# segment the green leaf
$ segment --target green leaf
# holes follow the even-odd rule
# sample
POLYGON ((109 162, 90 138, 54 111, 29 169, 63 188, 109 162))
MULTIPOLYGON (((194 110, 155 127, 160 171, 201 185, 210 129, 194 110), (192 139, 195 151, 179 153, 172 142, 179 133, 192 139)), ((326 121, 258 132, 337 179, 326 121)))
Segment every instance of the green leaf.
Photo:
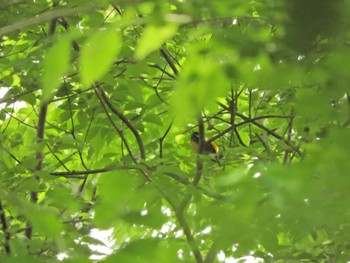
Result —
POLYGON ((44 66, 42 80, 43 89, 42 98, 44 102, 49 101, 53 96, 54 91, 60 84, 62 78, 66 72, 69 64, 71 51, 70 40, 69 38, 63 38, 56 43, 52 48, 50 48, 45 57, 43 62, 44 66))
POLYGON ((48 207, 40 207, 36 205, 32 205, 27 207, 26 214, 30 222, 33 227, 33 231, 37 232, 45 236, 52 238, 57 238, 63 230, 63 226, 58 217, 58 210, 54 208, 48 207))
POLYGON ((84 257, 80 258, 71 258, 65 259, 62 261, 60 262, 69 263, 87 263, 91 262, 91 260, 86 258, 82 258, 84 257))
POLYGON ((163 241, 156 239, 142 239, 129 243, 126 247, 119 251, 115 254, 110 256, 103 261, 104 263, 121 262, 138 262, 142 263, 151 262, 179 262, 179 258, 177 256, 177 249, 181 248, 180 244, 175 242, 169 241, 163 241))
POLYGON ((136 59, 141 60, 145 58, 148 54, 160 48, 164 42, 172 37, 176 34, 178 27, 176 24, 167 24, 163 26, 154 26, 152 25, 147 27, 144 32, 142 36, 139 40, 136 48, 135 55, 134 55, 136 59))
POLYGON ((108 72, 120 50, 121 46, 121 38, 119 33, 113 28, 109 28, 109 29, 98 31, 93 34, 85 43, 81 49, 81 57, 80 59, 81 67, 80 71, 82 83, 87 87, 97 81, 101 78, 108 72))
MULTIPOLYGON (((105 173, 99 182, 99 191, 102 201, 96 208, 95 222, 101 226, 106 227, 114 226, 113 225, 118 218, 129 210, 130 206, 130 202, 135 201, 134 198, 137 197, 136 190, 140 182, 138 178, 125 171, 116 171, 112 172, 105 173)), ((138 189, 138 194, 140 191, 138 189)))
POLYGON ((219 96, 223 96, 230 88, 230 84, 229 80, 223 71, 223 66, 213 61, 208 61, 197 56, 187 62, 183 67, 182 73, 176 84, 176 90, 175 90, 172 103, 176 108, 178 115, 177 121, 183 121, 197 115, 201 110, 205 109, 214 110, 216 107, 216 100, 219 96))
POLYGON ((9 256, 4 257, 0 257, 0 262, 5 263, 19 263, 23 262, 32 263, 44 263, 45 261, 44 259, 40 259, 39 257, 30 256, 26 255, 27 256, 13 257, 7 257, 9 256))
POLYGON ((162 126, 163 124, 163 123, 160 117, 156 114, 150 114, 146 115, 143 119, 144 120, 148 121, 147 122, 156 124, 162 126))
POLYGON ((200 252, 204 262, 218 261, 216 253, 224 254, 227 261, 250 255, 267 261, 286 262, 349 262, 350 218, 349 206, 350 128, 348 61, 350 57, 346 18, 350 11, 350 1, 176 1, 131 1, 120 9, 105 0, 92 1, 72 0, 61 13, 66 19, 58 19, 54 36, 45 34, 50 23, 41 10, 53 10, 52 1, 44 0, 7 4, 15 1, 0 1, 1 40, 0 87, 0 211, 8 230, 0 230, 0 262, 59 262, 57 255, 68 257, 61 262, 80 263, 91 261, 110 262, 195 262, 200 252), (214 138, 219 147, 220 165, 212 161, 213 156, 197 155, 189 149, 190 134, 201 126, 199 116, 203 121, 206 137, 214 138), (146 158, 140 156, 140 143, 129 129, 92 90, 98 82, 116 106, 140 134, 146 158), (46 120, 44 141, 38 142, 38 97, 51 101, 46 120), (113 228, 113 233, 92 237, 91 228, 113 228), (6 231, 10 234, 11 255, 6 258, 6 231), (94 245, 112 248, 114 255, 104 255, 102 249, 94 249, 94 245), (26 224, 34 226, 32 240, 25 237, 26 224), (171 61, 165 59, 160 52, 165 47, 171 61), (38 194, 37 202, 31 202, 31 191, 38 194), (44 157, 41 169, 36 164, 40 156, 44 157), (174 73, 171 62, 176 64, 179 74, 174 73), (232 9, 236 17, 228 16, 232 9), (195 239, 187 239, 189 232, 195 239))

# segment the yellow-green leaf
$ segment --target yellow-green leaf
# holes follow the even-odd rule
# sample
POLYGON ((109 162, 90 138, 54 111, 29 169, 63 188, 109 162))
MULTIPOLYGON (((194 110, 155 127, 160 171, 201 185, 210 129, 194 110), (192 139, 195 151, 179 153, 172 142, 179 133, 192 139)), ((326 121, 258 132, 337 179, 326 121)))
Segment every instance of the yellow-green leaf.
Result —
POLYGON ((141 59, 145 58, 148 54, 160 48, 164 42, 172 37, 176 34, 178 27, 176 24, 167 24, 167 25, 159 27, 154 26, 150 26, 146 28, 142 36, 139 40, 136 49, 135 54, 135 58, 137 59, 141 59))
POLYGON ((58 237, 63 230, 63 226, 58 216, 58 210, 53 207, 40 207, 37 205, 28 206, 27 212, 25 211, 28 218, 33 228, 33 231, 37 232, 48 237, 52 237, 53 238, 58 237))
POLYGON ((86 42, 83 46, 81 50, 81 67, 80 71, 82 83, 86 86, 90 85, 97 81, 101 78, 108 72, 120 50, 121 46, 121 38, 119 33, 112 28, 102 31, 98 31, 91 36, 86 42))
POLYGON ((188 121, 187 118, 192 118, 204 109, 211 111, 214 111, 216 106, 216 99, 221 96, 224 96, 230 88, 230 81, 224 73, 224 66, 213 61, 207 61, 195 56, 192 59, 187 61, 183 66, 181 73, 176 84, 176 88, 172 99, 172 103, 175 107, 178 116, 177 119, 180 123, 188 121))
POLYGON ((54 90, 59 86, 62 79, 67 70, 69 64, 71 51, 70 44, 70 38, 64 38, 60 40, 50 48, 45 57, 43 62, 44 66, 42 78, 42 86, 43 84, 42 97, 43 101, 47 102, 52 98, 54 94, 54 90))

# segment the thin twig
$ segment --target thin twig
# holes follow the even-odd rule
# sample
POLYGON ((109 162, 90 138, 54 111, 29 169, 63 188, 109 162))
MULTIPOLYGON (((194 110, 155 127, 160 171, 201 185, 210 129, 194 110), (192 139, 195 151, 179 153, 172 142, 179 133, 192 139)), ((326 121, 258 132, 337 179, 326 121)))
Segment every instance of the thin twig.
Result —
POLYGON ((34 90, 27 90, 18 94, 12 96, 8 96, 6 95, 2 98, 0 100, 0 104, 5 103, 10 104, 14 102, 18 101, 18 99, 24 96, 34 92, 38 90, 36 89, 34 90))
MULTIPOLYGON (((262 116, 251 119, 248 117, 240 113, 236 112, 235 114, 244 120, 243 122, 234 125, 237 127, 250 122, 256 126, 267 132, 270 136, 271 135, 276 138, 282 140, 286 144, 294 149, 295 149, 295 146, 289 141, 282 136, 274 132, 273 130, 269 129, 263 125, 256 121, 256 120, 269 117, 270 118, 290 118, 290 116, 277 116, 273 115, 269 116, 262 116)), ((209 143, 224 135, 227 131, 228 130, 232 129, 232 127, 231 127, 226 130, 220 133, 208 140, 208 144, 209 143)), ((298 149, 296 149, 296 153, 301 157, 303 156, 302 152, 298 149)), ((228 110, 227 106, 219 102, 218 103, 219 105, 224 108, 228 110)))
MULTIPOLYGON (((252 92, 250 88, 248 91, 249 92, 248 96, 249 100, 249 108, 248 115, 249 119, 252 119, 252 92)), ((248 125, 249 129, 249 136, 250 134, 249 138, 252 138, 252 126, 250 121, 248 125)))
POLYGON ((21 164, 21 161, 13 154, 8 150, 2 146, 1 147, 5 152, 9 154, 10 157, 14 160, 16 160, 14 161, 18 164, 21 164))
POLYGON ((172 126, 174 120, 172 120, 170 124, 164 134, 159 140, 160 143, 159 148, 159 158, 162 159, 163 157, 163 142, 166 137, 168 134, 172 126))
MULTIPOLYGON (((13 119, 17 121, 19 123, 24 125, 25 126, 29 127, 33 129, 36 129, 36 127, 27 123, 13 115, 13 113, 10 113, 4 109, 0 109, 4 112, 5 112, 6 115, 10 116, 10 120, 13 119)), ((2 133, 4 133, 5 129, 4 129, 2 133)))
MULTIPOLYGON (((4 134, 9 126, 13 118, 11 117, 10 117, 2 132, 2 134, 4 134)), ((14 112, 14 108, 15 108, 13 105, 12 109, 12 113, 9 115, 12 116, 14 112)))
POLYGON ((136 170, 140 168, 133 166, 110 166, 108 167, 97 169, 92 169, 88 171, 85 170, 77 171, 74 170, 65 172, 51 172, 50 175, 57 176, 58 176, 69 178, 73 178, 82 179, 85 177, 77 177, 75 176, 90 174, 96 174, 108 172, 118 170, 129 170, 133 169, 136 170))
POLYGON ((243 141, 236 127, 234 127, 233 131, 234 129, 234 134, 235 134, 238 140, 241 145, 246 147, 247 146, 243 141))
MULTIPOLYGON (((85 163, 82 153, 82 151, 79 146, 75 135, 75 125, 73 116, 73 112, 71 102, 66 84, 66 82, 64 79, 64 84, 65 90, 67 97, 68 106, 70 115, 71 125, 71 135, 74 141, 77 148, 80 161, 83 167, 88 171, 90 170, 88 166, 85 163)), ((82 183, 79 188, 79 193, 81 193, 82 192, 84 188, 88 178, 88 174, 87 174, 84 179, 82 183)))
MULTIPOLYGON (((83 146, 82 147, 84 148, 86 143, 87 137, 89 133, 91 125, 92 125, 92 122, 94 118, 95 110, 93 110, 93 113, 86 131, 83 143, 83 146)), ((81 193, 83 190, 86 184, 89 174, 86 174, 82 184, 80 185, 79 192, 81 193)), ((91 169, 86 169, 89 170, 91 169)), ((81 156, 80 158, 82 158, 81 156)))
MULTIPOLYGON (((290 116, 290 120, 288 124, 287 131, 287 140, 290 141, 291 141, 292 135, 293 123, 294 117, 294 113, 292 109, 290 116)), ((285 152, 283 163, 286 164, 287 164, 291 161, 290 154, 290 149, 286 149, 285 152)))
POLYGON ((177 78, 171 74, 164 69, 160 66, 156 64, 148 64, 148 66, 154 68, 158 69, 163 73, 171 78, 175 80, 177 78))
POLYGON ((61 165, 62 166, 64 167, 66 171, 70 171, 69 169, 64 163, 55 153, 47 142, 46 141, 46 145, 51 153, 55 158, 61 165))

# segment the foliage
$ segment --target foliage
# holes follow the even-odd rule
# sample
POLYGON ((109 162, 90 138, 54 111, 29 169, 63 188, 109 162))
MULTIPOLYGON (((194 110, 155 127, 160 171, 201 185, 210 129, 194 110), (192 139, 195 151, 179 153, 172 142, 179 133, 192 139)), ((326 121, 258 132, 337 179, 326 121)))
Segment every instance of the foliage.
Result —
POLYGON ((106 1, 19 0, 0 3, 0 75, 2 91, 0 121, 1 126, 0 145, 0 262, 89 262, 98 258, 104 262, 217 262, 250 255, 265 262, 344 262, 350 260, 349 163, 349 143, 350 108, 348 63, 350 59, 349 36, 346 19, 350 13, 350 4, 342 0, 322 1, 204 1, 200 0, 106 1), (205 137, 219 145, 220 151, 215 157, 194 153, 189 149, 188 142, 193 131, 199 131, 200 149, 205 137), (107 242, 92 234, 96 229, 112 231, 107 242), (102 251, 107 246, 113 250, 106 254, 102 251))

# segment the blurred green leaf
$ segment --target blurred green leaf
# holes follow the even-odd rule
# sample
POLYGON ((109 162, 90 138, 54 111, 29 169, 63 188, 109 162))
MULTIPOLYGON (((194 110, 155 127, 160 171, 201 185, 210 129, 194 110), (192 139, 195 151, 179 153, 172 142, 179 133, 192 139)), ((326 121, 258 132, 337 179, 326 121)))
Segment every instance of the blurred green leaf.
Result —
MULTIPOLYGON (((103 178, 100 181, 99 193, 101 197, 102 201, 96 208, 95 222, 99 225, 105 227, 109 227, 113 226, 113 221, 119 218, 124 214, 133 209, 132 203, 135 198, 138 198, 137 193, 137 189, 140 184, 140 179, 131 174, 126 171, 116 171, 104 174, 103 178)), ((139 209, 140 213, 141 211, 140 207, 139 209)))
POLYGON ((24 262, 33 263, 42 263, 46 260, 35 257, 26 255, 27 256, 13 257, 4 256, 6 257, 0 257, 1 262, 6 263, 20 263, 24 262))
POLYGON ((193 0, 180 1, 122 2, 116 5, 106 0, 92 1, 72 0, 7 3, 0 8, 1 31, 10 33, 1 35, 0 86, 0 192, 1 200, 0 261, 21 262, 25 259, 49 262, 68 262, 185 262, 242 261, 248 255, 256 261, 277 262, 349 262, 350 215, 349 142, 350 113, 349 108, 349 36, 346 27, 350 11, 350 1, 215 1, 193 0), (220 164, 213 162, 213 156, 197 155, 188 147, 191 134, 202 122, 207 138, 214 138, 219 147, 220 164), (41 93, 44 103, 48 103, 43 140, 37 140, 42 131, 38 124, 41 93), (110 101, 102 100, 94 91, 97 84, 105 91, 110 101), (25 236, 28 225, 32 225, 32 237, 25 236))
POLYGON ((161 26, 155 26, 151 25, 147 27, 138 42, 136 47, 135 54, 136 55, 134 55, 136 59, 141 60, 145 58, 148 54, 158 49, 162 46, 165 41, 169 39, 175 35, 178 29, 177 25, 172 23, 168 23, 168 24, 161 26))
POLYGON ((91 262, 91 260, 86 258, 74 258, 70 259, 65 259, 60 262, 69 263, 86 263, 91 262))
POLYGON ((172 242, 162 241, 155 239, 145 239, 132 242, 129 244, 119 252, 109 257, 102 262, 108 263, 117 262, 115 261, 130 262, 178 262, 176 247, 181 248, 176 243, 172 242))
POLYGON ((184 66, 182 73, 176 85, 176 89, 173 98, 173 104, 175 105, 179 119, 183 121, 186 120, 191 119, 195 116, 204 108, 210 110, 214 110, 216 106, 216 100, 218 97, 223 95, 230 90, 230 82, 222 70, 222 66, 212 61, 207 61, 203 60, 199 57, 194 57, 193 60, 189 60, 184 66))
POLYGON ((58 238, 63 230, 63 226, 62 223, 57 216, 58 216, 59 212, 56 208, 50 207, 40 207, 36 205, 33 205, 26 208, 25 213, 34 229, 34 231, 39 233, 50 238, 58 238))
POLYGON ((87 39, 81 50, 80 66, 81 65, 80 71, 82 83, 87 87, 97 81, 105 75, 108 71, 112 65, 116 58, 120 50, 121 44, 121 38, 120 33, 111 27, 111 28, 100 30, 94 33, 87 39))
POLYGON ((43 62, 44 66, 42 80, 43 89, 42 98, 43 102, 48 102, 53 97, 55 89, 59 86, 64 75, 67 71, 69 65, 71 53, 71 38, 65 37, 56 42, 49 50, 46 55, 43 62))

